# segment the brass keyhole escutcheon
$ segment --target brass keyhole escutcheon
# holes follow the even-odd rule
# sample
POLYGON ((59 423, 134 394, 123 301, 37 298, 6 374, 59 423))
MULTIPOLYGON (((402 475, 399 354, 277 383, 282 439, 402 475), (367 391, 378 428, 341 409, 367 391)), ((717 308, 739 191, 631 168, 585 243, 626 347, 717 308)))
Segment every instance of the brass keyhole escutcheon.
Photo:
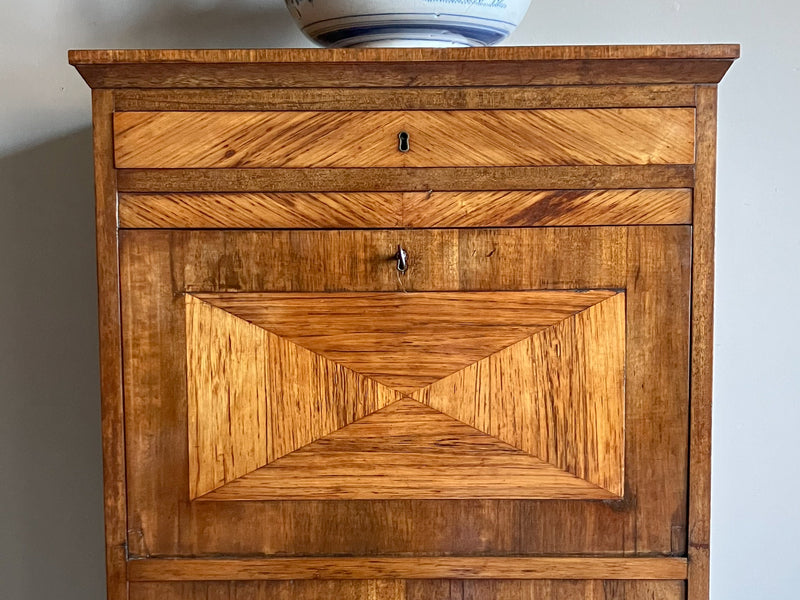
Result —
POLYGON ((398 135, 399 142, 398 149, 399 151, 404 153, 410 151, 410 137, 408 133, 402 130, 398 135))

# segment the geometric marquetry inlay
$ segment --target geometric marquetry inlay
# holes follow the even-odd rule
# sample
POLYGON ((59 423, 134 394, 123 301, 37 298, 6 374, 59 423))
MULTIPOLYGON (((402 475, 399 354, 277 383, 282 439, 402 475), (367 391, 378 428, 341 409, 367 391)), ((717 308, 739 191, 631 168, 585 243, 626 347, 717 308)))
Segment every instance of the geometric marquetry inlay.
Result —
POLYGON ((625 317, 625 293, 608 290, 583 291, 380 293, 200 293, 186 295, 190 497, 212 500, 243 500, 305 498, 435 498, 440 497, 615 498, 623 492, 625 317))

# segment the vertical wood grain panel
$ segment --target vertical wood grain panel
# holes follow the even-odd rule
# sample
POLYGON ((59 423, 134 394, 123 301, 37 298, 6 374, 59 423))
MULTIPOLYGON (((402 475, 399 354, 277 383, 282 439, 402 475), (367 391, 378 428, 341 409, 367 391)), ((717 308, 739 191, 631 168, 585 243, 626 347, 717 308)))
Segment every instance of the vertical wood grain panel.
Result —
POLYGON ((127 571, 126 565, 127 553, 126 484, 123 377, 122 372, 122 334, 120 328, 119 258, 117 240, 116 187, 116 173, 113 166, 113 142, 112 117, 114 110, 113 92, 107 90, 93 90, 92 95, 92 113, 95 180, 98 307, 100 341, 100 374, 103 462, 103 475, 107 592, 109 600, 126 600, 128 596, 127 571))
POLYGON ((190 497, 195 498, 265 465, 267 461, 267 332, 255 326, 188 294, 186 304, 187 373, 190 497))
POLYGON ((181 250, 171 254, 172 235, 161 230, 148 239, 120 236, 121 254, 127 258, 121 262, 123 349, 124 369, 129 551, 132 556, 176 553, 181 535, 192 519, 181 507, 189 498, 189 479, 186 389, 185 299, 174 291, 182 287, 180 270, 173 270, 173 261, 186 260, 181 250))
POLYGON ((693 302, 691 328, 692 357, 691 380, 691 436, 690 441, 688 539, 689 571, 688 588, 689 600, 708 600, 709 594, 711 480, 712 382, 714 279, 714 241, 715 221, 717 86, 697 86, 698 115, 697 124, 697 182, 695 192, 693 242, 692 298, 693 302))
POLYGON ((687 460, 689 409, 689 333, 691 278, 691 234, 689 229, 678 227, 651 228, 638 226, 628 242, 627 325, 628 354, 626 363, 627 383, 627 421, 626 456, 628 491, 636 500, 636 550, 655 547, 668 548, 671 554, 684 554, 686 545, 675 541, 685 537, 687 485, 687 460))

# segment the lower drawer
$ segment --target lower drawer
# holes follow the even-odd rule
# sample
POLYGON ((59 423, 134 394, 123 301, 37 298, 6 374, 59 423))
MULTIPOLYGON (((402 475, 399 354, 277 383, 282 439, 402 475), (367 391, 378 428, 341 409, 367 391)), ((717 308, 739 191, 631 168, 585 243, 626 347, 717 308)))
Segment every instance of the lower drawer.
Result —
POLYGON ((560 580, 370 580, 344 581, 322 580, 296 580, 292 581, 226 582, 135 582, 130 585, 130 600, 296 600, 562 600, 682 600, 686 597, 684 581, 560 580))

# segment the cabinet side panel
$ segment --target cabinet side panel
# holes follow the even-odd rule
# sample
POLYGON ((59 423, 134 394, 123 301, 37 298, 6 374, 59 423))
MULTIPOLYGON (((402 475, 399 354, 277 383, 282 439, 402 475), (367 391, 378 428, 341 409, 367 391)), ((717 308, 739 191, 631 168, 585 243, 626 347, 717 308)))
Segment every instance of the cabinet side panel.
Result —
POLYGON ((696 184, 694 201, 693 254, 694 259, 692 281, 693 299, 692 330, 691 408, 689 513, 688 549, 689 561, 688 596, 690 600, 706 600, 709 596, 709 553, 710 531, 712 378, 713 326, 714 224, 716 151, 717 86, 697 86, 697 151, 696 184))
POLYGON ((105 528, 106 548, 107 588, 109 600, 125 600, 128 596, 126 566, 127 544, 125 465, 121 347, 119 269, 117 235, 116 172, 113 165, 112 117, 114 108, 113 92, 106 90, 94 90, 92 94, 94 159, 96 206, 96 227, 99 329, 100 335, 100 360, 105 528))

